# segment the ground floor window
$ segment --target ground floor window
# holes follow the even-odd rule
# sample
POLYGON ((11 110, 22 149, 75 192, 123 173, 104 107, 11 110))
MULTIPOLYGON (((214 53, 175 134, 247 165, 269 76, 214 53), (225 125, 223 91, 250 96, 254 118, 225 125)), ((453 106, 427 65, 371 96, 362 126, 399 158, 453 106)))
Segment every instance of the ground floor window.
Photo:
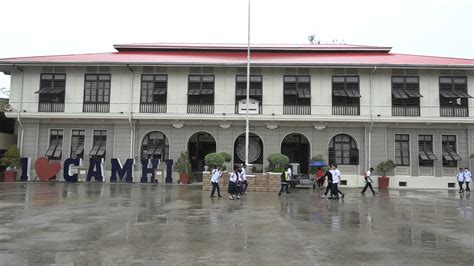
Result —
POLYGON ((93 133, 93 145, 91 150, 90 155, 92 158, 105 159, 106 152, 107 132, 106 130, 94 130, 93 133))
POLYGON ((78 158, 83 159, 84 153, 85 132, 85 131, 86 130, 72 130, 71 141, 71 147, 70 158, 78 158))
POLYGON ((50 130, 49 143, 48 150, 47 150, 45 155, 47 156, 49 160, 61 160, 62 154, 63 129, 52 129, 50 130))
POLYGON ((407 134, 395 134, 395 164, 399 166, 409 166, 410 164, 410 158, 409 139, 409 135, 407 134))
POLYGON ((329 144, 328 155, 330 163, 334 163, 340 165, 359 165, 359 151, 356 143, 354 139, 350 136, 346 134, 340 134, 335 136, 331 140, 329 144))
POLYGON ((143 140, 141 148, 141 159, 159 159, 163 161, 169 159, 169 143, 167 137, 163 133, 158 131, 154 131, 147 134, 143 140))

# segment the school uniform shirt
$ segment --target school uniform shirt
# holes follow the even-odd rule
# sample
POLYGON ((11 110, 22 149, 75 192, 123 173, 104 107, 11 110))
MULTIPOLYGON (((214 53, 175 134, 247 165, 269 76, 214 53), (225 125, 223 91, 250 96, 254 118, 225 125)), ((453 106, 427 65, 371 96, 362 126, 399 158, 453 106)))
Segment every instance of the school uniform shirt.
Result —
POLYGON ((458 182, 462 182, 466 181, 464 179, 464 172, 462 172, 458 171, 456 177, 457 175, 457 177, 458 182))
POLYGON ((240 177, 242 181, 246 181, 246 171, 243 167, 241 170, 240 177))
POLYGON ((221 173, 222 172, 217 169, 213 169, 211 173, 211 182, 214 183, 218 183, 221 173))
POLYGON ((288 168, 287 172, 288 170, 288 176, 290 180, 292 176, 292 170, 293 169, 289 168, 288 168))
POLYGON ((464 173, 464 181, 467 182, 471 182, 472 180, 472 175, 470 171, 469 170, 465 170, 464 173))
POLYGON ((371 178, 370 178, 372 173, 371 172, 369 169, 366 173, 366 176, 365 181, 369 183, 372 183, 373 182, 371 178))
POLYGON ((333 183, 338 184, 340 182, 340 178, 341 174, 339 170, 338 169, 334 169, 333 172, 333 183))
POLYGON ((238 174, 234 172, 230 175, 229 180, 231 182, 236 183, 238 180, 238 174))

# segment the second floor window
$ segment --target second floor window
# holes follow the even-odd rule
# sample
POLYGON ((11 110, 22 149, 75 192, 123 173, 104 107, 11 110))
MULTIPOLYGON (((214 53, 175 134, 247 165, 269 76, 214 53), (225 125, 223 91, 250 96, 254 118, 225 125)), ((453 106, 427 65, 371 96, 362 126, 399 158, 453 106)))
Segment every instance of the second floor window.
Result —
POLYGON ((62 154, 63 131, 62 129, 51 129, 50 132, 49 142, 49 146, 47 151, 45 155, 47 156, 49 160, 61 160, 62 154))
POLYGON ((393 76, 392 79, 392 115, 397 116, 420 116, 420 96, 421 98, 419 83, 419 78, 414 76, 393 76))
POLYGON ((64 111, 65 91, 66 75, 64 74, 50 73, 52 74, 41 74, 40 83, 40 90, 35 92, 39 94, 39 112, 60 112, 64 111))
POLYGON ((311 103, 311 95, 310 76, 290 76, 286 75, 288 76, 284 76, 284 106, 293 105, 299 106, 304 105, 309 106, 311 103))
POLYGON ((360 115, 360 98, 361 96, 359 92, 359 76, 332 76, 332 96, 333 114, 338 115, 360 115))
POLYGON ((141 103, 151 103, 166 104, 167 100, 167 75, 155 75, 143 74, 141 82, 141 103))
POLYGON ((108 104, 110 101, 110 97, 111 75, 109 74, 86 74, 85 77, 84 103, 104 103, 108 104))
POLYGON ((437 158, 433 152, 433 136, 431 135, 419 135, 418 137, 419 159, 419 166, 426 167, 432 167, 434 164, 434 160, 437 160, 437 158))
POLYGON ((214 105, 214 75, 189 75, 188 92, 188 104, 199 105, 214 105))
POLYGON ((395 134, 395 164, 399 166, 409 166, 410 164, 410 154, 409 139, 409 135, 407 134, 395 134))
POLYGON ((467 92, 467 77, 456 77, 443 76, 439 78, 440 107, 441 113, 439 114, 443 117, 463 117, 468 116, 468 98, 472 98, 467 92))
POLYGON ((457 167, 457 161, 461 161, 461 158, 457 153, 456 135, 443 135, 442 138, 442 146, 443 166, 446 167, 457 167))
POLYGON ((107 130, 94 130, 93 135, 93 144, 92 148, 90 152, 90 156, 94 158, 104 159, 106 154, 107 130))
POLYGON ((84 152, 85 134, 85 130, 72 130, 71 143, 71 150, 70 157, 73 158, 78 158, 83 159, 84 157, 84 152))

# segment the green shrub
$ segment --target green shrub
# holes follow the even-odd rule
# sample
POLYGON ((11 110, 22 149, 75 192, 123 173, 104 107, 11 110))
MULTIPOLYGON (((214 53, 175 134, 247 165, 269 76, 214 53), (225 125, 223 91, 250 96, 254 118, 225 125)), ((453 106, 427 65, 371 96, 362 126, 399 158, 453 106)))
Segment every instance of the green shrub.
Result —
POLYGON ((13 145, 9 147, 5 153, 3 158, 0 159, 0 165, 4 166, 11 169, 16 169, 20 167, 21 165, 19 149, 15 146, 13 145))
POLYGON ((219 154, 223 156, 225 162, 230 162, 232 159, 232 157, 229 153, 225 152, 220 152, 219 154))
POLYGON ((175 168, 177 172, 181 173, 185 173, 189 174, 191 171, 191 164, 189 160, 189 157, 187 152, 181 152, 180 156, 175 164, 175 168))
POLYGON ((269 162, 269 166, 268 170, 272 172, 282 172, 284 168, 289 162, 289 158, 286 156, 282 154, 270 154, 267 159, 269 162))
POLYGON ((224 163, 225 160, 223 156, 219 153, 209 153, 211 154, 207 154, 204 159, 205 165, 209 167, 210 168, 214 168, 212 167, 217 166, 222 167, 224 163))
POLYGON ((388 172, 392 171, 396 166, 394 162, 391 160, 386 160, 388 161, 383 161, 379 163, 377 167, 377 171, 378 173, 384 175, 382 176, 386 176, 388 172))

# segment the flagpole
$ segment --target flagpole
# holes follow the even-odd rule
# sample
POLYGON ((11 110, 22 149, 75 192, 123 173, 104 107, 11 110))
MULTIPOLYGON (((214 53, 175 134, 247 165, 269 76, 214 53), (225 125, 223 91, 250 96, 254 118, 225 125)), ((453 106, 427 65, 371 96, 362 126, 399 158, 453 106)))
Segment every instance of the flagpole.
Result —
POLYGON ((249 106, 250 74, 250 4, 251 0, 248 0, 248 16, 247 41, 247 73, 246 94, 246 122, 245 141, 245 165, 249 165, 249 106))

